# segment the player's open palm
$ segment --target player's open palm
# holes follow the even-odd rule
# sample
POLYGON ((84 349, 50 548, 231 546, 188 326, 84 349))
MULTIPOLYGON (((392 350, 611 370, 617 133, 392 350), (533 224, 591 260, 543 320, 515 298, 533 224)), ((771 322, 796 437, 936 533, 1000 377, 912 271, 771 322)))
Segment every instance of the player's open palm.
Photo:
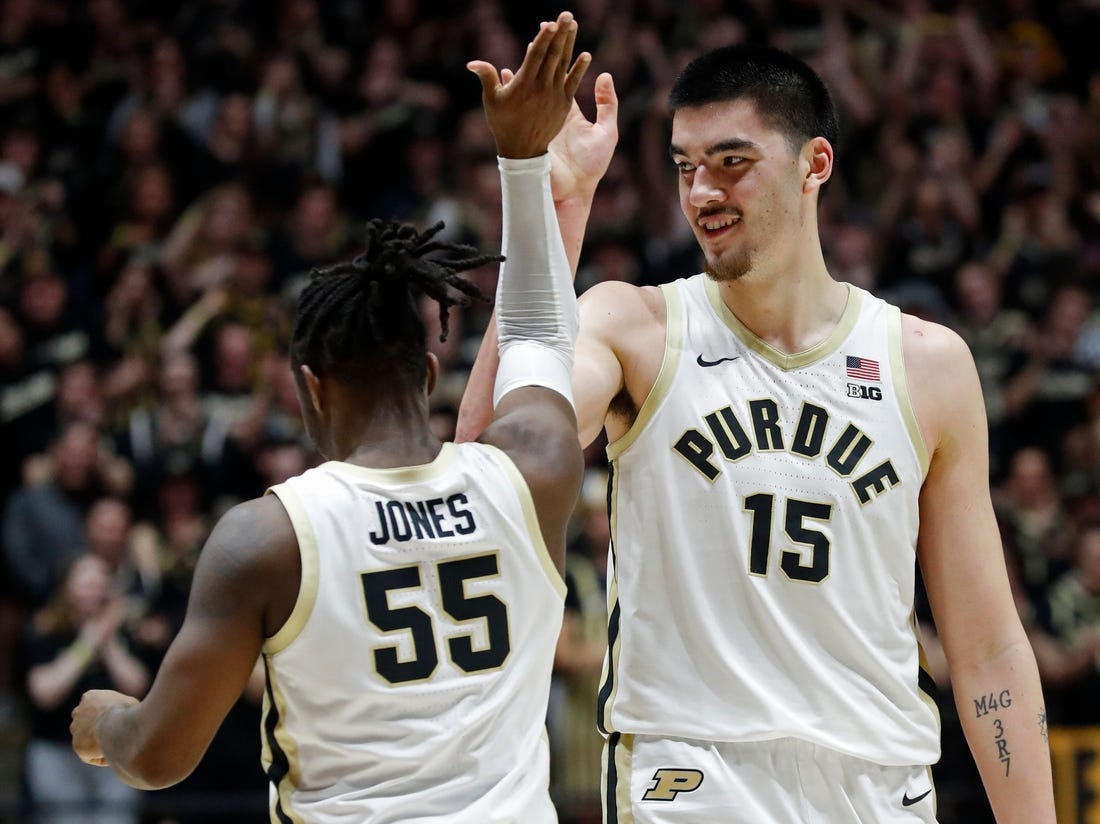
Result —
POLYGON ((514 158, 534 157, 545 153, 550 142, 558 132, 570 111, 576 90, 592 59, 588 53, 582 53, 573 63, 572 54, 578 26, 569 12, 563 12, 554 23, 542 23, 538 34, 529 46, 522 65, 508 83, 503 82, 495 66, 484 61, 472 61, 466 66, 480 78, 483 90, 483 104, 500 156, 514 158))
POLYGON ((618 139, 617 122, 618 100, 612 76, 605 72, 598 76, 595 83, 596 116, 594 121, 588 121, 575 100, 561 129, 548 146, 552 162, 551 183, 554 200, 558 202, 578 197, 590 197, 609 166, 618 139))

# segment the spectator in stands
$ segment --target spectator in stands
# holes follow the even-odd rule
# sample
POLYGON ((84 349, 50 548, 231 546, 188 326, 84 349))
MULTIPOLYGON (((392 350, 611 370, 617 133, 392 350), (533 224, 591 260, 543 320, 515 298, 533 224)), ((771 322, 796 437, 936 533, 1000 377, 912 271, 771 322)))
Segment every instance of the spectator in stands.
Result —
POLYGON ((272 245, 273 280, 275 288, 282 288, 292 278, 298 280, 297 289, 304 285, 306 276, 311 269, 331 263, 343 255, 351 240, 347 218, 341 210, 335 189, 325 183, 305 186, 297 197, 292 214, 274 235, 272 245))
POLYGON ((1054 707, 1057 714, 1051 718, 1053 722, 1074 725, 1100 725, 1100 702, 1096 699, 1100 694, 1100 527, 1092 526, 1082 531, 1076 543, 1073 568, 1052 584, 1047 595, 1049 632, 1066 648, 1081 647, 1092 650, 1091 665, 1062 688, 1054 707))
POLYGON ((75 558, 51 602, 35 614, 24 636, 24 654, 27 665, 26 685, 31 707, 30 734, 26 755, 26 776, 36 820, 53 824, 137 824, 138 793, 117 780, 111 772, 84 765, 71 749, 68 731, 72 706, 87 689, 118 689, 142 695, 150 682, 149 672, 133 653, 123 625, 126 603, 114 586, 106 563, 100 558, 84 555, 75 558))
POLYGON ((186 352, 166 355, 161 362, 157 381, 158 397, 151 403, 135 409, 129 416, 118 436, 120 453, 132 462, 136 479, 136 509, 143 514, 150 512, 154 504, 152 499, 163 476, 194 471, 206 484, 221 472, 228 430, 222 421, 213 419, 203 405, 200 397, 201 379, 197 358, 186 352))
MULTIPOLYGON (((1023 347, 1032 334, 1031 324, 1025 312, 1004 306, 1004 291, 1000 279, 987 262, 973 259, 965 264, 955 273, 954 284, 955 302, 957 309, 953 325, 966 342, 974 356, 984 396, 992 450, 996 458, 1006 449, 1008 435, 1005 431, 1007 416, 1003 389, 1014 364, 1014 353, 1023 347)), ((991 468, 995 476, 1003 473, 1005 468, 995 461, 991 468)))
POLYGON ((1095 372, 1082 359, 1078 346, 1092 307, 1092 297, 1083 286, 1065 285, 1055 291, 1043 321, 1033 335, 1026 339, 1024 348, 1017 351, 1012 373, 1007 377, 1003 397, 1014 444, 1040 447, 1050 455, 1058 455, 1064 433, 1085 420, 1085 404, 1092 390, 1095 372))
POLYGON ((147 611, 149 602, 159 589, 160 569, 154 547, 136 541, 131 508, 123 499, 106 497, 93 502, 85 520, 85 552, 103 561, 115 589, 128 600, 126 619, 136 619, 147 611))
POLYGON ((106 493, 127 494, 131 491, 128 467, 123 466, 100 445, 98 432, 88 423, 77 422, 69 424, 51 447, 48 462, 41 471, 48 473, 48 479, 24 487, 12 495, 4 512, 2 529, 4 550, 9 570, 16 581, 25 600, 32 606, 40 606, 56 591, 66 567, 84 545, 84 516, 91 502, 106 493))
POLYGON ((1013 455, 999 501, 1000 516, 1007 550, 1017 564, 1022 587, 1033 604, 1042 602, 1049 584, 1067 569, 1069 550, 1073 527, 1066 511, 1049 456, 1039 448, 1026 448, 1013 455))

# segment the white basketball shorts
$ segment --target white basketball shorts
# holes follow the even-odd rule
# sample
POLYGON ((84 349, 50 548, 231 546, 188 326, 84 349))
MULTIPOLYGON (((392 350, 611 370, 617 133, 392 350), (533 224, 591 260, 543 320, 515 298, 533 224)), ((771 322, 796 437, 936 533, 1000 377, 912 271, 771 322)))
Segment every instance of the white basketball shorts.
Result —
POLYGON ((614 733, 605 744, 603 793, 604 819, 607 824, 886 824, 894 822, 936 824, 936 796, 929 766, 885 767, 793 738, 741 743, 707 742, 614 733))

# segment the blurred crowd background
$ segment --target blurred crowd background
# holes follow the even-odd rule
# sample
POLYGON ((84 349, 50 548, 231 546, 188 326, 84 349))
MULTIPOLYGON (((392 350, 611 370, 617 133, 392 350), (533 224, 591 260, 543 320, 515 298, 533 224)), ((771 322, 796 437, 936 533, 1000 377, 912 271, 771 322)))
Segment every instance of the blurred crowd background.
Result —
MULTIPOLYGON (((501 216, 494 146, 480 108, 480 87, 463 65, 474 57, 516 69, 532 32, 561 8, 537 0, 1 0, 0 31, 0 820, 51 822, 266 821, 255 695, 243 697, 197 773, 177 789, 137 796, 103 770, 82 767, 68 748, 68 716, 82 689, 101 685, 141 695, 182 618, 197 551, 220 513, 317 461, 304 436, 285 354, 294 303, 310 269, 354 254, 367 216, 392 216, 428 225, 443 219, 447 237, 498 250, 501 216)), ((697 244, 678 210, 665 95, 680 67, 703 48, 747 40, 782 46, 809 61, 828 81, 843 115, 837 172, 821 204, 821 232, 831 273, 958 330, 972 347, 987 396, 995 499, 1020 610, 1039 655, 1052 726, 1100 724, 1100 48, 1100 2, 1086 0, 576 0, 580 46, 595 56, 579 100, 591 117, 592 80, 600 70, 613 73, 621 100, 620 145, 596 197, 578 276, 579 291, 608 278, 653 285, 699 271, 697 244)), ((569 565, 570 592, 548 725, 555 751, 553 789, 565 821, 594 820, 600 778, 593 698, 604 651, 607 534, 602 448, 593 447, 569 565)), ((950 699, 950 686, 925 609, 926 644, 942 695, 946 753, 937 773, 941 821, 989 821, 950 699)), ((448 342, 430 341, 445 367, 432 422, 447 439, 490 306, 454 312, 448 342)), ((487 295, 496 287, 490 266, 473 275, 487 295)), ((425 321, 438 330, 435 305, 425 302, 425 321)))

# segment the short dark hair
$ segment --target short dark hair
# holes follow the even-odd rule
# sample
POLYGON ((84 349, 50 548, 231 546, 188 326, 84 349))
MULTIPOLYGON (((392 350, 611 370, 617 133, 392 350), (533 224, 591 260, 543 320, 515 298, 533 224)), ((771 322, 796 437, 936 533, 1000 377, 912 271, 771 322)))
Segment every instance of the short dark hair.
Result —
POLYGON ((825 137, 836 151, 839 128, 837 111, 827 88, 819 76, 805 63, 792 55, 775 48, 755 45, 740 44, 711 50, 697 57, 688 64, 674 83, 669 96, 671 110, 742 99, 750 99, 766 125, 783 133, 796 151, 807 140, 818 136, 825 137))
POLYGON ((469 305, 473 300, 489 300, 474 286, 456 273, 503 260, 499 255, 485 255, 470 246, 432 240, 445 225, 440 222, 423 232, 408 224, 374 219, 367 224, 365 251, 351 261, 311 271, 309 283, 300 295, 290 352, 293 369, 305 363, 319 375, 330 375, 346 381, 387 382, 399 381, 405 389, 417 388, 427 377, 426 329, 419 313, 418 298, 422 292, 440 303, 441 341, 447 337, 449 307, 469 305))

